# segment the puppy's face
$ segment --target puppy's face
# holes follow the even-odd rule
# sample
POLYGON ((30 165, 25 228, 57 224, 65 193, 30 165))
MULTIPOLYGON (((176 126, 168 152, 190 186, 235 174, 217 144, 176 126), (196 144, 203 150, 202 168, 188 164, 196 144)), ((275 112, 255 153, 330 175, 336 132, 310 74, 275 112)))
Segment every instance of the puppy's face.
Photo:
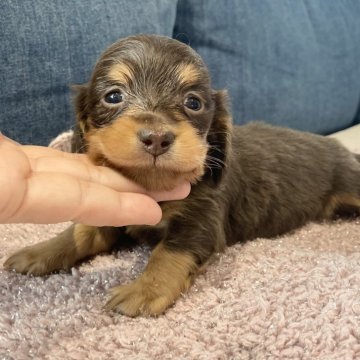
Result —
POLYGON ((208 136, 216 113, 216 102, 220 95, 212 91, 207 70, 200 57, 189 47, 175 40, 158 36, 136 36, 127 38, 116 43, 105 52, 96 65, 91 81, 86 85, 80 87, 77 99, 77 108, 78 128, 81 133, 82 144, 95 163, 108 166, 118 170, 126 176, 150 190, 172 189, 182 178, 194 183, 204 174, 209 148, 208 136))

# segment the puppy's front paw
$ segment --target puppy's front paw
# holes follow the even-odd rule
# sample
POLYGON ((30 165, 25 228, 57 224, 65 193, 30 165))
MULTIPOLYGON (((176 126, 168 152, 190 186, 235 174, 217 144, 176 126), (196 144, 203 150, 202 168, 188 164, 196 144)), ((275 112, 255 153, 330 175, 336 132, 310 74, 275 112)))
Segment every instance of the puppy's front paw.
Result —
POLYGON ((106 303, 106 308, 123 314, 129 316, 134 317, 139 315, 150 316, 156 316, 162 313, 174 302, 176 297, 172 296, 168 289, 164 288, 155 284, 146 284, 141 278, 130 284, 116 287, 110 291, 111 299, 106 303))
POLYGON ((47 246, 45 241, 44 243, 40 243, 30 247, 25 247, 8 258, 4 263, 4 267, 9 270, 14 270, 19 273, 38 276, 42 276, 61 269, 69 269, 73 263, 72 259, 58 252, 50 246, 47 246))
POLYGON ((47 260, 43 258, 40 254, 35 251, 30 247, 27 247, 17 252, 8 258, 4 263, 4 267, 9 270, 14 270, 19 273, 26 274, 43 275, 48 273, 47 269, 48 267, 47 260))
POLYGON ((111 297, 106 306, 107 309, 116 311, 129 316, 136 316, 140 315, 151 316, 155 316, 164 312, 179 297, 181 293, 186 291, 191 284, 194 274, 197 269, 197 265, 194 258, 191 254, 184 252, 177 252, 166 249, 163 244, 159 244, 153 252, 149 260, 149 262, 144 272, 139 278, 129 285, 118 286, 111 290, 111 297))
POLYGON ((10 270, 14 270, 20 273, 40 276, 64 269, 69 270, 77 261, 107 249, 107 245, 113 241, 113 237, 111 237, 109 243, 96 228, 87 226, 80 224, 76 224, 71 226, 51 239, 36 244, 22 249, 14 254, 4 263, 4 267, 10 270))

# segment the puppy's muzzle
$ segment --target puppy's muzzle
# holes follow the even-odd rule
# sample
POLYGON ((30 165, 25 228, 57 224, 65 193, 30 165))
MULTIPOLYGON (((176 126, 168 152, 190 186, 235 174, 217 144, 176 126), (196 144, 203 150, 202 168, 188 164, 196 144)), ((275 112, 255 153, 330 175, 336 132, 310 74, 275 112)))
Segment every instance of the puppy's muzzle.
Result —
POLYGON ((171 131, 158 131, 147 129, 142 129, 137 133, 138 138, 143 145, 144 150, 155 157, 156 157, 165 153, 169 150, 174 142, 175 138, 175 134, 171 131))

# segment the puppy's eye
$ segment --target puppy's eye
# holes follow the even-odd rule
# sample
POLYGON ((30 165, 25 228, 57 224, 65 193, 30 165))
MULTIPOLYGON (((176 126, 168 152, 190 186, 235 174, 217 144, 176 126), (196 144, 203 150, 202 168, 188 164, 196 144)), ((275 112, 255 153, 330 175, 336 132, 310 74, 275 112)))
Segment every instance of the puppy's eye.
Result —
POLYGON ((106 94, 104 99, 106 103, 111 104, 118 104, 122 102, 123 100, 123 95, 119 90, 115 90, 106 94))
POLYGON ((187 108, 193 111, 198 111, 200 110, 202 106, 201 102, 197 97, 193 96, 190 96, 185 99, 184 104, 187 108))

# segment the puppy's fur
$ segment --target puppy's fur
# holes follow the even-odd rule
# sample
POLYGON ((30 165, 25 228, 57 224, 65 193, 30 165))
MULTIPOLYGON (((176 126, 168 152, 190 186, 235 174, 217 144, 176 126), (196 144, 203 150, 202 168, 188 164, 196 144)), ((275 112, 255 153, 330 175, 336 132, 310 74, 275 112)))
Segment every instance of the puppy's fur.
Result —
POLYGON ((114 44, 99 59, 89 83, 79 87, 76 101, 77 115, 77 127, 73 145, 73 150, 86 152, 96 164, 109 166, 150 190, 171 189, 181 178, 193 182, 191 194, 185 200, 162 203, 163 219, 157 226, 131 226, 123 228, 97 228, 76 224, 53 239, 19 251, 6 261, 5 267, 27 274, 42 275, 61 269, 68 269, 80 260, 112 248, 115 242, 130 237, 157 243, 143 274, 131 284, 119 286, 112 290, 107 307, 130 316, 159 314, 172 304, 181 293, 187 290, 197 272, 204 267, 215 253, 222 251, 227 244, 259 237, 273 237, 298 227, 309 221, 331 218, 337 210, 343 208, 360 209, 360 160, 333 139, 257 123, 239 127, 233 126, 228 108, 226 92, 212 90, 207 69, 199 56, 186 45, 165 37, 144 35, 126 38, 114 44))

